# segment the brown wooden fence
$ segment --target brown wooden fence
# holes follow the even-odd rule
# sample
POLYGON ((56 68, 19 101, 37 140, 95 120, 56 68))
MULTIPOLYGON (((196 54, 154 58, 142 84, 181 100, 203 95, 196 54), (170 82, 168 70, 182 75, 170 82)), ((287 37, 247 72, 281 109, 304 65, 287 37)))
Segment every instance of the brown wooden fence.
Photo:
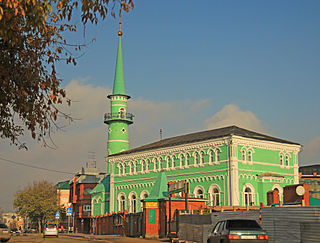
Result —
POLYGON ((143 232, 143 213, 133 213, 131 214, 119 213, 110 215, 97 217, 93 219, 93 232, 98 235, 119 235, 137 237, 141 236, 143 232))

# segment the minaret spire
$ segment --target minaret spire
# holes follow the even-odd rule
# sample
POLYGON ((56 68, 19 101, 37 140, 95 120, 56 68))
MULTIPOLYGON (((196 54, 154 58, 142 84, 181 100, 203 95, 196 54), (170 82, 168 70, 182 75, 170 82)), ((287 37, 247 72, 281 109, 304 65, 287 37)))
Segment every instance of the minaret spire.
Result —
POLYGON ((121 39, 122 35, 121 24, 122 26, 121 17, 121 10, 119 15, 120 19, 119 24, 118 39, 118 46, 115 75, 112 94, 107 96, 111 101, 111 112, 105 114, 104 124, 105 123, 109 125, 108 134, 108 155, 118 153, 129 149, 128 125, 133 123, 133 115, 127 112, 127 102, 130 96, 126 94, 125 89, 124 80, 123 63, 122 52, 121 39))

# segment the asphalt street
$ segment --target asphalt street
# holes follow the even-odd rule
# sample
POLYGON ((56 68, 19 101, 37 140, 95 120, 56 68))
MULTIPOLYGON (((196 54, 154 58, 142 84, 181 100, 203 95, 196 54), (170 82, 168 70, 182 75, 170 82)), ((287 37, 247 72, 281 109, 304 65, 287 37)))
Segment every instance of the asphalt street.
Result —
POLYGON ((36 234, 29 234, 27 235, 13 236, 9 242, 10 243, 66 243, 75 243, 79 242, 84 243, 94 242, 109 243, 161 243, 169 242, 165 240, 157 240, 145 239, 125 237, 114 235, 93 236, 87 235, 70 236, 66 235, 59 235, 59 237, 58 238, 54 237, 49 237, 43 238, 42 235, 36 234))

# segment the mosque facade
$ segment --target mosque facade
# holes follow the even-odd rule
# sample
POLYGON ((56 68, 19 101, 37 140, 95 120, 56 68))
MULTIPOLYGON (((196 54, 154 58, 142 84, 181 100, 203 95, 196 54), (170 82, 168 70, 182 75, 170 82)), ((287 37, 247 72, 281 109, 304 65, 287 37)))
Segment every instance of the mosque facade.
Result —
POLYGON ((92 215, 96 216, 125 210, 131 213, 140 212, 142 208, 141 200, 147 198, 160 172, 164 171, 169 181, 185 180, 189 182, 189 197, 206 199, 206 205, 211 206, 257 206, 267 201, 266 196, 268 191, 278 189, 281 197, 283 186, 299 183, 298 156, 302 146, 299 144, 234 126, 225 127, 212 130, 198 132, 165 139, 129 150, 129 143, 128 126, 133 123, 133 115, 127 112, 127 104, 130 96, 125 93, 121 40, 122 33, 119 31, 119 37, 116 70, 112 94, 108 96, 111 104, 110 113, 105 114, 104 122, 108 125, 107 162, 107 175, 91 193, 92 199, 92 215))

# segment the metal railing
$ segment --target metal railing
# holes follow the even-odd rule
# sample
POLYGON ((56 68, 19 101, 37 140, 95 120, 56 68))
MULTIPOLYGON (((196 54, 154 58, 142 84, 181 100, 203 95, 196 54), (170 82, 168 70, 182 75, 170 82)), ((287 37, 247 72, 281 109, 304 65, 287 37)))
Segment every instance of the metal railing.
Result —
POLYGON ((104 120, 117 119, 123 119, 130 120, 132 121, 134 117, 134 115, 130 113, 124 112, 118 112, 114 113, 105 113, 104 118, 104 120))

